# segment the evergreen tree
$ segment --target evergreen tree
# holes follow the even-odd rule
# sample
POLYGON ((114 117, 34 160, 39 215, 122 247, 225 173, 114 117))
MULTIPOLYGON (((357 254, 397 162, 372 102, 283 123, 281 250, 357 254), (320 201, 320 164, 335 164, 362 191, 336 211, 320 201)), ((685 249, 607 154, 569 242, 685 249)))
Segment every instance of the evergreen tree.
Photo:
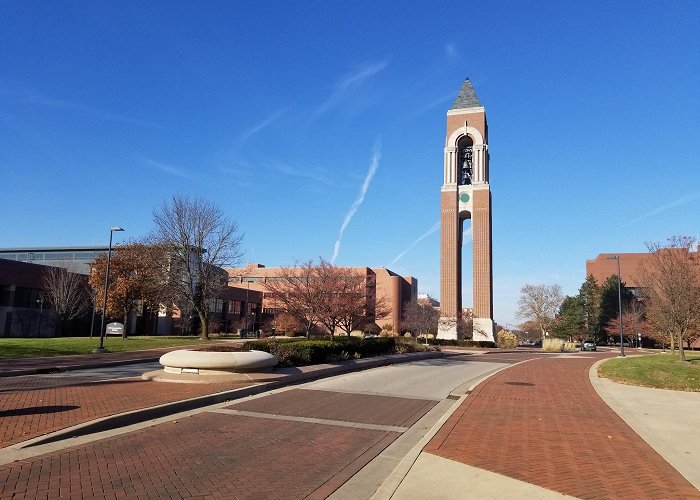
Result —
POLYGON ((579 290, 579 294, 584 312, 585 329, 587 333, 587 337, 596 340, 603 340, 602 329, 602 325, 600 322, 601 300, 601 289, 593 275, 589 274, 579 290))
MULTIPOLYGON (((599 325, 604 326, 614 319, 619 317, 618 279, 617 275, 610 275, 600 288, 600 306, 599 325)), ((635 298, 633 293, 630 289, 625 287, 625 283, 621 282, 621 292, 622 304, 623 310, 635 298)))
POLYGON ((572 297, 567 295, 559 309, 558 319, 554 331, 554 335, 559 338, 576 339, 582 340, 581 337, 587 333, 585 328, 586 320, 586 313, 582 296, 580 294, 572 297))

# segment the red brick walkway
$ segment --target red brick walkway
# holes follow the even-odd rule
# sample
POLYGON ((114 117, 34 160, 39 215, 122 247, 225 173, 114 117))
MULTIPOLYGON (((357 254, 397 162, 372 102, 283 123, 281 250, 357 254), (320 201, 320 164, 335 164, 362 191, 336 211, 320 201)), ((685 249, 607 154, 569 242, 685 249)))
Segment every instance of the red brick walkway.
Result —
POLYGON ((166 403, 250 385, 245 383, 237 383, 206 385, 150 382, 135 378, 98 382, 75 377, 63 378, 32 376, 0 378, 0 448, 55 431, 98 418, 166 403))
MULTIPOLYGON (((0 499, 47 498, 230 498, 248 499, 269 498, 325 498, 366 464, 399 436, 399 432, 217 413, 204 413, 177 421, 0 467, 0 499)), ((280 415, 327 418, 341 416, 344 421, 377 424, 415 422, 437 402, 416 399, 302 390, 296 389, 291 397, 276 394, 251 401, 272 400, 254 407, 247 402, 230 407, 280 415), (327 404, 328 397, 341 404, 352 402, 352 406, 330 408, 327 404)))
POLYGON ((598 396, 589 380, 589 368, 601 355, 541 358, 512 367, 487 380, 470 395, 425 448, 427 452, 584 499, 679 499, 700 498, 700 493, 643 440, 615 413, 598 396))

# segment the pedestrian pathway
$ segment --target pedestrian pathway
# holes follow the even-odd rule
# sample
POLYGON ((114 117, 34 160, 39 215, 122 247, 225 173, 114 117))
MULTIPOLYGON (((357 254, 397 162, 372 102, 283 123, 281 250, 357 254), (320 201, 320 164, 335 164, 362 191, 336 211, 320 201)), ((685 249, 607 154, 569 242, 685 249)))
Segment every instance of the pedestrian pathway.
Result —
MULTIPOLYGON (((691 484, 638 435, 598 396, 589 379, 589 369, 595 361, 609 355, 593 354, 574 354, 536 359, 515 366, 499 373, 477 387, 441 428, 425 448, 424 452, 532 484, 560 493, 586 499, 679 499, 700 498, 700 492, 691 484)), ((412 470, 409 474, 420 474, 420 470, 412 470)))

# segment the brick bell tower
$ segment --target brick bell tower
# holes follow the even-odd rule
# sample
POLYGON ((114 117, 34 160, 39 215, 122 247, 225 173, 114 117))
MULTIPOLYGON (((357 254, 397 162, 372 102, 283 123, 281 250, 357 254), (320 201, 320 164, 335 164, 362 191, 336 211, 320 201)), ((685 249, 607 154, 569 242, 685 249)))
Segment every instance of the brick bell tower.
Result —
POLYGON ((441 190, 441 249, 440 256, 441 278, 440 292, 441 314, 437 338, 456 339, 462 336, 457 327, 462 315, 462 228, 464 219, 472 219, 473 265, 473 321, 474 325, 473 340, 494 341, 492 274, 491 197, 489 182, 488 130, 485 112, 468 78, 464 83, 452 107, 447 113, 447 128, 444 155, 444 180, 441 190))

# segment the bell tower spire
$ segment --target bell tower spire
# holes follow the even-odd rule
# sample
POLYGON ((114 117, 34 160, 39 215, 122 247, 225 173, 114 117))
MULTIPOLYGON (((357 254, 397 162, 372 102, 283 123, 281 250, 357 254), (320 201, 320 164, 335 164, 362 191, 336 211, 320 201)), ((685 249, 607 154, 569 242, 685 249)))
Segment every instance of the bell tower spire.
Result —
POLYGON ((488 130, 485 111, 468 77, 447 114, 447 129, 444 153, 444 180, 441 189, 441 283, 440 287, 441 315, 437 338, 456 339, 462 337, 458 327, 463 315, 462 306, 462 226, 464 220, 472 219, 473 271, 473 340, 494 341, 492 274, 491 198, 489 175, 488 130))

